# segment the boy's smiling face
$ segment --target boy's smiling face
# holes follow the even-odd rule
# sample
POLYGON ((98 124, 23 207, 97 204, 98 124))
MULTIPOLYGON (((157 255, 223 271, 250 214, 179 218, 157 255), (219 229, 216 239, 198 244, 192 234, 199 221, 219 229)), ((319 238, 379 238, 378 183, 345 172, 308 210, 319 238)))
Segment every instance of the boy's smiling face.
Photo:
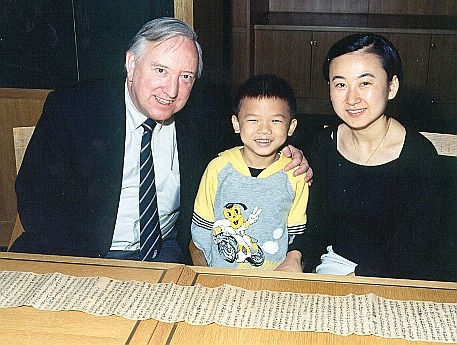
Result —
POLYGON ((235 133, 240 133, 241 139, 244 145, 242 152, 245 161, 249 167, 263 169, 273 163, 277 158, 277 152, 285 142, 287 137, 292 135, 296 127, 297 119, 291 119, 289 107, 287 101, 277 98, 244 98, 241 102, 241 106, 238 116, 232 114, 232 123, 235 133))

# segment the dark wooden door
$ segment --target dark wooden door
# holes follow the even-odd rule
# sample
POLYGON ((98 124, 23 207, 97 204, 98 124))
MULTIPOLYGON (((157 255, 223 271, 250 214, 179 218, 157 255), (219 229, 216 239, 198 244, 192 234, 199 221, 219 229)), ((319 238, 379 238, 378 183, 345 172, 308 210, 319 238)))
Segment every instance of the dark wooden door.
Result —
POLYGON ((440 103, 457 103, 457 35, 432 35, 431 39, 430 60, 427 88, 427 92, 430 96, 432 101, 440 103))

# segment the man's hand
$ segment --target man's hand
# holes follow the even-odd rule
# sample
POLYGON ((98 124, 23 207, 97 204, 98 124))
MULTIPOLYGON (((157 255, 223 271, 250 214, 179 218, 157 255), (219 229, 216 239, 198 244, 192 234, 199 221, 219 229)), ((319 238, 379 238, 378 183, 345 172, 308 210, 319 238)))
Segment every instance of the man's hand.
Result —
POLYGON ((275 268, 275 271, 293 272, 297 272, 301 273, 303 272, 301 260, 302 258, 302 253, 297 250, 291 250, 293 251, 288 252, 286 256, 286 258, 280 265, 275 268))
POLYGON ((282 151, 285 156, 291 158, 292 160, 285 168, 286 171, 290 170, 294 168, 298 168, 294 171, 293 175, 296 176, 306 173, 305 180, 311 187, 313 175, 313 170, 309 165, 307 160, 302 151, 298 149, 291 145, 286 145, 282 151))

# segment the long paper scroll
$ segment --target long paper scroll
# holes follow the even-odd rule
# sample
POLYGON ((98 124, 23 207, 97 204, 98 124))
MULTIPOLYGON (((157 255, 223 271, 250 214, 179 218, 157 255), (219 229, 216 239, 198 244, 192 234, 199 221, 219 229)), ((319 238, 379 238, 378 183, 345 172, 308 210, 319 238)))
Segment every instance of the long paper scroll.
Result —
POLYGON ((74 277, 58 273, 46 274, 37 274, 28 272, 0 271, 0 308, 30 306, 38 309, 58 311, 65 310, 75 310, 101 316, 116 315, 134 320, 154 319, 164 322, 178 322, 183 321, 197 325, 216 324, 233 327, 273 329, 278 330, 328 332, 340 335, 373 335, 390 338, 453 343, 457 342, 457 304, 416 301, 388 300, 373 294, 338 296, 267 291, 253 291, 227 285, 214 288, 200 286, 182 286, 171 283, 160 284, 132 281, 120 281, 102 277, 74 277))

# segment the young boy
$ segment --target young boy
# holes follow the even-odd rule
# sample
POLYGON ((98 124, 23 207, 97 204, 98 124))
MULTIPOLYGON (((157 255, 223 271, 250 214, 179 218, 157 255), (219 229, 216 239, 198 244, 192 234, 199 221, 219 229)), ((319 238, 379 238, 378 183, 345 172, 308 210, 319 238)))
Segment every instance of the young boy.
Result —
MULTIPOLYGON (((308 198, 308 186, 302 177, 294 177, 291 171, 285 173, 284 168, 290 160, 281 154, 280 150, 288 137, 292 135, 298 122, 294 117, 296 110, 296 100, 293 90, 287 82, 278 76, 264 74, 251 77, 239 88, 235 100, 235 106, 232 122, 235 133, 239 133, 244 145, 223 152, 208 165, 201 181, 194 207, 194 212, 191 230, 193 245, 203 252, 206 262, 209 266, 250 268, 255 267, 268 270, 274 269, 301 272, 301 253, 295 250, 305 229, 306 221, 306 209, 308 198)), ((199 259, 193 254, 194 263, 199 259)))

